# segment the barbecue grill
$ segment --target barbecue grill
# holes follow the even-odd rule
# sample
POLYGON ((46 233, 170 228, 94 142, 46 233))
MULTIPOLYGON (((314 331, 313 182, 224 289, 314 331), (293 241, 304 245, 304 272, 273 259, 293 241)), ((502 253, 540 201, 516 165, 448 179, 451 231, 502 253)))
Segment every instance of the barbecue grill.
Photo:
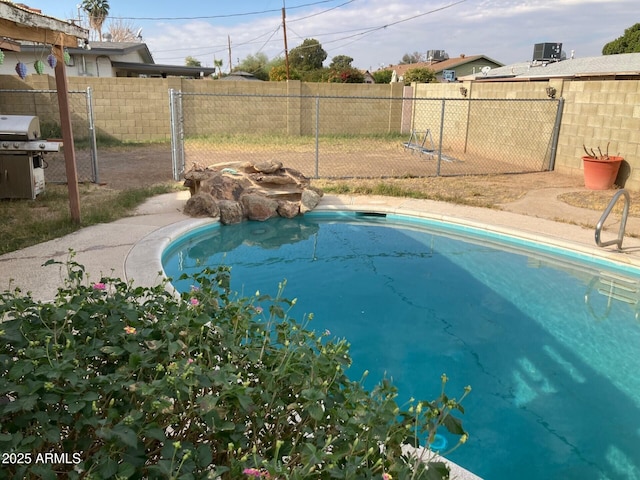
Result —
POLYGON ((43 192, 45 187, 44 170, 44 153, 59 151, 61 143, 55 142, 50 142, 40 139, 41 133, 38 116, 14 115, 0 115, 0 198, 26 198, 35 199, 37 195, 43 192))

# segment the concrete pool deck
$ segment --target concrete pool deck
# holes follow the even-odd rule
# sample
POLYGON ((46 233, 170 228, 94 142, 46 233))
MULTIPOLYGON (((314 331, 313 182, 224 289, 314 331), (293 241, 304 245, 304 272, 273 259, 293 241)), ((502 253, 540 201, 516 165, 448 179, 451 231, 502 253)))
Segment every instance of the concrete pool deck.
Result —
MULTIPOLYGON (((24 292, 30 291, 34 299, 46 301, 53 299, 65 276, 65 270, 57 265, 42 267, 47 260, 66 262, 71 249, 75 255, 74 260, 85 267, 90 281, 99 281, 102 276, 120 277, 141 286, 155 285, 160 279, 160 252, 173 240, 190 229, 216 221, 212 219, 194 219, 184 215, 181 210, 189 196, 188 190, 154 197, 139 207, 132 216, 107 224, 94 225, 62 237, 0 256, 0 290, 19 287, 24 292)), ((594 229, 580 226, 586 224, 596 225, 600 212, 572 207, 555 200, 555 195, 542 195, 536 191, 511 204, 502 205, 503 210, 464 206, 435 201, 390 197, 325 195, 315 211, 372 211, 411 215, 451 222, 538 241, 582 252, 588 256, 601 257, 640 268, 640 239, 627 236, 624 240, 622 252, 618 252, 615 246, 600 248, 595 245, 594 229), (548 218, 563 218, 563 223, 548 218)), ((626 231, 640 236, 640 218, 629 218, 626 231)), ((617 236, 619 225, 614 223, 603 232, 602 239, 606 241, 617 236)))

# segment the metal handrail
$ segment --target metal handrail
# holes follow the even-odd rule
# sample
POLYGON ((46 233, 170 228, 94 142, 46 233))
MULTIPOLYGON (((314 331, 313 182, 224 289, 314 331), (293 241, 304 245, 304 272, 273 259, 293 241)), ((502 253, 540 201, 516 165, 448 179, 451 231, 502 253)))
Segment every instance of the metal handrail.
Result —
POLYGON ((616 244, 619 251, 622 247, 624 236, 630 205, 630 196, 627 190, 621 188, 613 197, 597 223, 595 231, 595 239, 597 246, 602 247, 613 245, 616 244), (624 194, 624 206, 622 214, 618 236, 616 239, 605 242, 601 242, 601 233, 604 223, 617 201, 624 194))

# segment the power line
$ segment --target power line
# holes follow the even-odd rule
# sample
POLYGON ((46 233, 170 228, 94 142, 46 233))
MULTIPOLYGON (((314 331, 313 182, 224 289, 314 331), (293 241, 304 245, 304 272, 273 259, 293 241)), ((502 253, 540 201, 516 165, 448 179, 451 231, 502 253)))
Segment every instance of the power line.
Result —
POLYGON ((291 23, 318 16, 328 12, 344 6, 354 2, 355 0, 350 0, 344 3, 320 12, 303 17, 298 18, 290 21, 290 23, 291 23))
MULTIPOLYGON (((421 13, 416 14, 399 20, 381 25, 362 28, 364 29, 353 29, 336 32, 328 32, 317 34, 312 34, 306 35, 306 38, 314 38, 353 32, 355 33, 331 40, 326 40, 321 42, 322 46, 351 39, 353 40, 336 48, 341 48, 356 42, 369 35, 378 31, 425 16, 444 10, 448 9, 467 1, 465 0, 459 0, 452 3, 421 13)), ((260 50, 264 49, 267 43, 269 43, 275 32, 271 31, 254 38, 255 39, 236 45, 237 46, 249 45, 253 43, 262 43, 260 50), (264 42, 256 42, 256 40, 267 35, 271 36, 264 42)), ((353 2, 356 0, 351 0, 322 12, 311 15, 314 16, 330 11, 353 2)), ((303 37, 288 27, 295 35, 302 39, 303 37)), ((313 3, 327 3, 327 1, 313 3)), ((193 51, 193 48, 189 49, 183 49, 193 51)), ((301 20, 297 19, 290 22, 301 20)), ((157 51, 159 53, 165 51, 157 51)), ((218 47, 222 48, 222 45, 218 47)))
MULTIPOLYGON (((221 18, 243 17, 245 16, 260 15, 270 13, 280 12, 282 9, 271 9, 267 10, 247 12, 218 15, 203 16, 183 17, 109 17, 126 20, 135 20, 156 21, 160 20, 164 21, 183 20, 201 20, 221 18)), ((337 1, 335 0, 322 0, 314 2, 286 8, 290 9, 297 9, 337 1)))

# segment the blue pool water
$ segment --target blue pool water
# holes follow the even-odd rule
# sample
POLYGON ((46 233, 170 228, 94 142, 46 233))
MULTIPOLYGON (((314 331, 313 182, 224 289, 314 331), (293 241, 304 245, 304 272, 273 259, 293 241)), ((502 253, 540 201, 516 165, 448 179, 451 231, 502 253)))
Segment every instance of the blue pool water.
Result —
MULTIPOLYGON (((210 228, 187 236, 168 248, 163 257, 164 271, 173 278, 200 270, 204 265, 231 265, 233 289, 251 297, 257 290, 275 295, 280 281, 288 280, 284 297, 299 299, 291 315, 300 320, 307 312, 315 313, 311 327, 350 340, 353 360, 350 375, 357 380, 368 369, 370 386, 386 375, 398 386, 401 398, 434 399, 439 393, 441 373, 451 378, 446 391, 452 396, 460 396, 465 385, 474 387, 464 403, 463 423, 470 436, 468 443, 451 454, 449 458, 486 479, 640 479, 640 367, 639 272, 586 261, 576 254, 559 257, 547 248, 533 250, 522 241, 494 238, 473 231, 405 217, 384 218, 314 214, 292 220, 281 219, 210 228)), ((178 290, 190 289, 191 283, 175 281, 178 290)))

